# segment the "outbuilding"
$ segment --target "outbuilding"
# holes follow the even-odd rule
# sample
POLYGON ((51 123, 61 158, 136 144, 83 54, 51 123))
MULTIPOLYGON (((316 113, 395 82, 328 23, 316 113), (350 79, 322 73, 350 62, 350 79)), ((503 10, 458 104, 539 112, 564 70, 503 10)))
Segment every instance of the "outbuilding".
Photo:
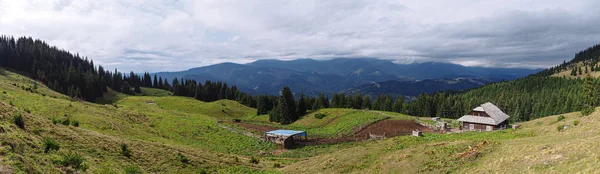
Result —
POLYGON ((275 131, 270 131, 265 133, 263 139, 265 141, 273 142, 273 143, 281 145, 285 148, 289 148, 292 147, 296 140, 302 139, 302 137, 307 138, 307 134, 305 131, 291 130, 273 130, 275 131))
POLYGON ((462 131, 489 131, 502 129, 506 129, 508 125, 508 120, 509 116, 502 111, 495 105, 489 102, 485 103, 480 106, 475 108, 467 114, 458 119, 462 124, 462 131))

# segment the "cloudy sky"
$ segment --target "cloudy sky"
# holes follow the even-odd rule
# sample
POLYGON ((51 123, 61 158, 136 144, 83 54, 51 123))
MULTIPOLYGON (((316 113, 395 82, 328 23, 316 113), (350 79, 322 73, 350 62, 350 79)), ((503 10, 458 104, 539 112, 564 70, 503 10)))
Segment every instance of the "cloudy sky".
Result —
POLYGON ((594 1, 560 0, 491 0, 487 1, 463 0, 392 1, 382 0, 348 1, 296 0, 274 1, 242 0, 238 1, 222 0, 207 1, 195 0, 134 0, 130 1, 104 0, 0 0, 0 34, 38 38, 58 47, 86 56, 109 68, 118 68, 124 71, 174 71, 223 62, 247 63, 259 59, 287 59, 306 58, 325 59, 335 57, 370 57, 393 60, 398 63, 433 61, 451 62, 469 66, 514 67, 540 68, 552 66, 572 58, 575 53, 600 42, 600 3, 594 1))

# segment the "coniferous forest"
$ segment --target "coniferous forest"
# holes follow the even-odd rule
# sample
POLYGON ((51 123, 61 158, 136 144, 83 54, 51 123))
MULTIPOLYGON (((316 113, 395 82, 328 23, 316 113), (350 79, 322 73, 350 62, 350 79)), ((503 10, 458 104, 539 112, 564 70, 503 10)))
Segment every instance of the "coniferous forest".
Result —
POLYGON ((585 80, 579 79, 571 79, 564 77, 551 77, 551 75, 567 70, 572 70, 571 76, 586 74, 591 71, 595 71, 597 67, 596 65, 600 60, 600 45, 596 45, 576 54, 572 60, 524 78, 513 81, 503 82, 491 84, 475 89, 462 92, 443 92, 432 94, 423 94, 419 96, 417 100, 410 102, 403 112, 411 115, 420 116, 436 116, 453 118, 457 118, 463 115, 473 108, 486 102, 491 102, 497 105, 504 111, 511 116, 511 121, 515 122, 526 121, 546 116, 584 110, 598 105, 598 94, 600 87, 600 80, 588 76, 585 80), (585 68, 575 65, 580 62, 584 64, 585 68), (590 66, 590 71, 586 68, 590 66))
POLYGON ((52 89, 63 94, 88 101, 93 101, 97 98, 103 97, 103 93, 106 92, 108 87, 118 92, 132 95, 135 93, 140 93, 140 87, 157 88, 172 91, 175 95, 193 97, 199 100, 208 102, 223 99, 238 100, 243 104, 252 107, 256 107, 256 102, 251 95, 239 91, 235 85, 229 87, 226 83, 206 81, 203 85, 193 80, 187 80, 174 78, 170 81, 161 77, 153 76, 146 72, 142 76, 131 72, 128 74, 123 74, 116 69, 111 71, 105 69, 100 65, 94 65, 93 61, 89 59, 49 45, 43 41, 25 37, 16 39, 12 37, 2 36, 0 39, 0 66, 12 69, 17 72, 31 77, 42 82, 52 89))
MULTIPOLYGON (((88 101, 93 101, 97 98, 102 97, 108 87, 118 92, 132 95, 140 92, 140 87, 157 88, 172 91, 174 95, 192 97, 199 100, 208 102, 224 99, 235 100, 247 106, 257 108, 257 115, 270 114, 270 120, 284 124, 290 123, 298 119, 308 111, 323 108, 342 108, 369 109, 398 112, 418 116, 431 116, 457 118, 463 115, 473 108, 485 102, 493 102, 511 116, 511 121, 526 121, 545 116, 581 110, 585 106, 591 105, 597 106, 596 90, 584 92, 583 88, 584 80, 555 77, 550 77, 552 74, 569 69, 577 73, 572 64, 578 62, 587 62, 591 65, 600 60, 600 46, 596 45, 577 54, 573 60, 524 78, 511 81, 490 84, 479 88, 461 92, 450 91, 431 94, 421 94, 416 100, 405 102, 401 96, 396 98, 390 95, 380 94, 373 100, 366 95, 357 94, 353 96, 342 93, 334 93, 330 101, 328 96, 321 94, 315 98, 301 95, 296 99, 289 88, 285 87, 281 92, 281 96, 273 96, 265 95, 255 96, 239 91, 236 86, 220 82, 207 81, 203 84, 194 80, 176 79, 164 79, 146 72, 141 75, 131 72, 125 75, 117 70, 108 70, 99 65, 94 65, 93 61, 85 57, 48 45, 44 41, 23 37, 16 39, 3 35, 0 39, 0 66, 6 67, 45 83, 50 88, 63 94, 88 101), (585 99, 581 96, 592 96, 592 99, 585 99)), ((590 89, 597 89, 600 84, 600 80, 587 80, 590 84, 595 85, 590 89)), ((593 72, 597 67, 591 66, 593 72)))

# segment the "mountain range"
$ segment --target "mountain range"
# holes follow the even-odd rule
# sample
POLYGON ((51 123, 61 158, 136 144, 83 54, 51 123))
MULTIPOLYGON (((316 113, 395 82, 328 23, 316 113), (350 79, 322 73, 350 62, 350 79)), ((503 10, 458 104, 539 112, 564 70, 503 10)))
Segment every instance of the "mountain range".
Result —
POLYGON ((433 62, 406 64, 396 64, 389 60, 369 58, 337 58, 328 60, 298 59, 289 61, 279 60, 259 60, 248 64, 222 63, 208 66, 193 68, 185 71, 173 72, 160 72, 155 74, 169 79, 178 78, 193 79, 200 82, 208 80, 225 82, 229 84, 234 84, 242 91, 254 94, 265 94, 278 95, 278 91, 284 86, 288 86, 296 93, 302 93, 313 96, 323 93, 328 95, 336 92, 357 93, 390 93, 395 95, 414 96, 424 92, 428 93, 445 90, 462 90, 477 87, 492 82, 496 82, 504 80, 512 80, 541 71, 539 69, 506 68, 468 67, 456 64, 433 62))

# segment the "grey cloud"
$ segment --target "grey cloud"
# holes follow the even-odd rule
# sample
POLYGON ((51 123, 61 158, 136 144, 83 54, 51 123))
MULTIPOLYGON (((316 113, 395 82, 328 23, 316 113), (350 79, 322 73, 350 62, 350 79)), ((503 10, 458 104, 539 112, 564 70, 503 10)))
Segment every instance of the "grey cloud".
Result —
POLYGON ((0 23, 3 34, 33 36, 73 52, 78 52, 109 68, 118 68, 127 71, 173 71, 227 61, 246 63, 254 60, 279 58, 283 59, 306 58, 327 59, 333 57, 371 57, 387 59, 400 63, 432 61, 451 62, 472 66, 523 67, 539 68, 552 66, 569 59, 577 52, 598 43, 600 35, 600 2, 590 1, 517 1, 495 0, 476 2, 460 0, 450 2, 445 0, 419 1, 370 0, 344 1, 293 0, 289 1, 199 1, 189 0, 169 1, 153 0, 131 1, 60 0, 52 1, 0 1, 0 23))

